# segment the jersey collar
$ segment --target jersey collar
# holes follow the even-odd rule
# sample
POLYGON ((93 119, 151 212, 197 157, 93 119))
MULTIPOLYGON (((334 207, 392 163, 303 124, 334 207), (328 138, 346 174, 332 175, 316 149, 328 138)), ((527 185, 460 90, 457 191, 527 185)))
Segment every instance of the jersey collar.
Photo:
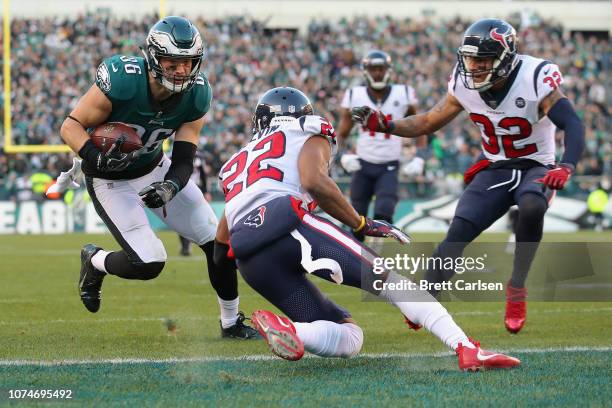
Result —
POLYGON ((504 87, 498 90, 494 91, 489 90, 483 92, 479 92, 479 95, 486 105, 495 110, 500 106, 512 87, 520 69, 523 61, 519 61, 515 68, 509 76, 504 87))
POLYGON ((382 96, 381 100, 378 102, 377 98, 375 97, 373 92, 371 91, 370 87, 366 86, 366 88, 367 94, 372 103, 379 108, 385 103, 389 96, 391 92, 392 86, 388 85, 385 89, 382 96))

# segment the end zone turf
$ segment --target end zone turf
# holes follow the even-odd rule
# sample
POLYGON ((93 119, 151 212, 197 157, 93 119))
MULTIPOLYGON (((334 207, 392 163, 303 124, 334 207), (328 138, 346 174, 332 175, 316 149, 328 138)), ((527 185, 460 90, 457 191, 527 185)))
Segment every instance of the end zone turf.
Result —
MULTIPOLYGON (((264 342, 220 340, 217 302, 205 271, 203 256, 180 258, 175 234, 161 234, 171 257, 163 274, 153 281, 139 282, 110 279, 104 282, 102 309, 95 315, 84 310, 77 293, 80 244, 91 241, 115 249, 111 236, 62 235, 53 237, 31 236, 0 236, 0 253, 3 259, 0 304, 0 403, 6 403, 9 389, 73 389, 76 403, 91 405, 99 403, 115 405, 198 405, 205 401, 213 405, 380 405, 389 406, 406 405, 463 404, 504 405, 605 406, 612 400, 612 340, 612 303, 553 303, 531 302, 526 327, 518 336, 508 334, 503 327, 503 303, 450 303, 446 306, 466 332, 482 342, 487 349, 509 352, 523 360, 520 369, 472 374, 458 372, 456 358, 426 331, 410 332, 398 311, 381 302, 364 302, 359 291, 321 282, 329 296, 351 311, 366 333, 363 355, 351 360, 308 358, 296 363, 281 361, 268 354, 264 342), (167 317, 175 321, 179 330, 170 334, 163 323, 167 317)), ((247 312, 270 305, 240 282, 241 309, 247 312)), ((589 234, 568 237, 576 241, 609 239, 611 235, 589 234)))

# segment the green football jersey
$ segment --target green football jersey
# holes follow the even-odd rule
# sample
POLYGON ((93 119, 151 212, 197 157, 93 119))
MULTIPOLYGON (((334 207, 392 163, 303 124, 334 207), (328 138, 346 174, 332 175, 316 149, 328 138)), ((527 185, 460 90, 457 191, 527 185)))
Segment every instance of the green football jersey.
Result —
POLYGON ((110 179, 129 179, 139 177, 151 171, 159 161, 163 153, 163 140, 169 137, 184 123, 194 121, 202 117, 209 110, 212 98, 212 89, 206 77, 200 73, 194 86, 187 91, 174 95, 162 102, 153 100, 149 87, 147 66, 144 58, 116 55, 104 60, 97 69, 95 83, 112 103, 112 110, 107 122, 123 122, 136 130, 140 137, 145 150, 136 161, 123 171, 100 174, 85 163, 83 169, 86 175, 110 179))

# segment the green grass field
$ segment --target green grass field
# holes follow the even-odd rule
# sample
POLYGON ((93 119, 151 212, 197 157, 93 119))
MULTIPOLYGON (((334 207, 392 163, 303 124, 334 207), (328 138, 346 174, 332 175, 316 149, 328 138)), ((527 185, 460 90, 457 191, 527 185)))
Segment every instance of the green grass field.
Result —
MULTIPOLYGON (((83 405, 235 406, 239 404, 298 406, 328 405, 333 406, 463 405, 544 406, 609 406, 612 396, 612 302, 530 303, 526 328, 516 337, 503 330, 503 303, 449 303, 447 307, 465 331, 491 349, 509 351, 524 361, 519 369, 502 372, 461 373, 457 370, 456 360, 437 339, 423 331, 409 332, 397 310, 381 302, 364 302, 359 291, 322 282, 321 286, 330 297, 351 311, 366 333, 362 356, 349 360, 309 358, 293 363, 273 358, 262 341, 222 340, 219 335, 217 303, 199 251, 189 258, 178 257, 178 239, 172 233, 161 233, 170 257, 162 276, 150 282, 128 281, 110 277, 104 282, 102 308, 95 316, 84 309, 78 295, 79 248, 87 242, 116 249, 111 236, 66 235, 62 236, 0 236, 1 273, 0 298, 0 404, 9 404, 8 389, 72 389, 72 403, 83 405), (164 320, 173 319, 179 330, 168 333, 164 320)), ((241 307, 247 314, 258 308, 270 308, 266 301, 240 282, 241 307)), ((545 235, 549 241, 612 241, 612 234, 579 233, 568 235, 545 235)), ((416 235, 417 241, 436 240, 440 236, 416 235)), ((504 240, 505 236, 486 236, 491 240, 504 240)))

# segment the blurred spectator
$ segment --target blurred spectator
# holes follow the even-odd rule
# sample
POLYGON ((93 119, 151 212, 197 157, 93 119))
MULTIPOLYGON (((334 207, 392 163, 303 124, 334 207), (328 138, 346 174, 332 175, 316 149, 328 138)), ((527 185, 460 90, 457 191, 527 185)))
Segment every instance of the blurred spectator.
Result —
MULTIPOLYGON (((206 56, 203 69, 210 79, 214 93, 213 105, 202 132, 201 146, 212 175, 251 135, 251 115, 259 95, 273 86, 286 85, 296 86, 310 96, 318 113, 328 117, 334 122, 343 90, 362 81, 359 61, 368 50, 379 47, 392 55, 396 82, 414 86, 423 109, 429 109, 446 91, 447 79, 455 63, 455 52, 464 31, 471 22, 463 20, 398 19, 383 17, 344 19, 332 22, 319 19, 310 23, 306 33, 301 34, 294 30, 268 30, 264 22, 241 16, 212 20, 197 18, 194 22, 205 36, 206 56)), ((12 75, 12 98, 13 144, 60 144, 59 127, 82 93, 91 86, 96 67, 102 59, 114 54, 142 55, 139 50, 148 29, 157 18, 153 13, 138 20, 119 19, 105 14, 86 14, 73 18, 13 19, 11 23, 13 68, 12 75)), ((606 76, 609 52, 607 40, 579 35, 570 36, 559 24, 543 20, 532 13, 524 13, 509 19, 521 32, 521 52, 551 60, 559 65, 565 78, 564 92, 573 102, 587 129, 585 158, 577 173, 597 175, 611 171, 612 143, 608 134, 610 112, 606 102, 606 76)), ((420 193, 443 187, 444 175, 451 173, 453 181, 478 154, 479 133, 465 115, 430 139, 428 168, 417 189, 420 193)), ((54 176, 71 165, 69 155, 46 154, 5 156, 0 154, 0 187, 0 198, 17 194, 25 176, 41 169, 54 176)), ((562 133, 558 133, 558 145, 562 144, 562 133)))

